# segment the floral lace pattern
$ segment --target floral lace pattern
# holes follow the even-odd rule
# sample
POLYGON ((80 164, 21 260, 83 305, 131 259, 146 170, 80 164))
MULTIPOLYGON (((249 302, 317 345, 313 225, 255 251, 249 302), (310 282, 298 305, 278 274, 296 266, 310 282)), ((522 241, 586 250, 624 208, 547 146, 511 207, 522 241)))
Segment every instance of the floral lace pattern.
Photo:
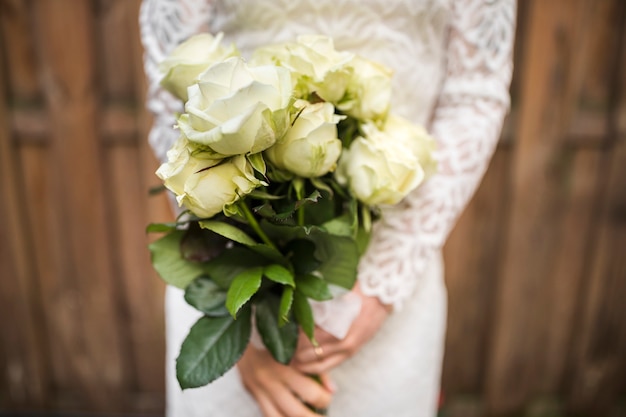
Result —
POLYGON ((292 39, 298 34, 315 32, 332 36, 338 49, 351 50, 390 66, 395 71, 393 104, 395 112, 416 122, 425 124, 438 142, 439 172, 400 205, 384 209, 383 219, 377 223, 371 244, 359 267, 359 279, 363 291, 399 308, 413 294, 430 259, 443 245, 456 220, 479 184, 499 138, 502 122, 509 105, 508 89, 511 77, 515 14, 515 0, 347 0, 340 2, 329 0, 222 0, 211 3, 204 0, 144 0, 141 12, 141 33, 145 51, 145 66, 149 81, 148 107, 156 116, 149 140, 161 161, 177 134, 173 129, 174 113, 181 110, 180 103, 159 87, 158 62, 179 43, 190 35, 201 31, 224 32, 226 42, 235 42, 245 57, 259 45, 292 39))

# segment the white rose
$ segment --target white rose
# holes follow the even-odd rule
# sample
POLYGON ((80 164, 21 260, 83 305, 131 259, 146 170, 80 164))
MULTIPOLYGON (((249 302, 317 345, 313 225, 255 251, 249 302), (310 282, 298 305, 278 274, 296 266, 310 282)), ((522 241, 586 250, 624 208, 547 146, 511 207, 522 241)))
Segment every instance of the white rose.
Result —
POLYGON ((156 172, 156 175, 163 180, 165 186, 177 196, 185 194, 185 185, 190 176, 197 172, 204 170, 219 164, 221 160, 213 158, 211 153, 198 151, 197 147, 192 144, 182 135, 167 153, 168 161, 162 164, 156 172))
POLYGON ((198 75, 205 71, 208 67, 229 57, 239 55, 237 49, 232 45, 227 48, 221 45, 223 34, 221 33, 214 37, 207 33, 203 33, 191 37, 176 47, 168 57, 159 64, 159 69, 164 75, 161 85, 173 94, 185 102, 188 98, 187 91, 187 87, 195 82, 198 75))
POLYGON ((421 128, 410 129, 411 123, 396 117, 391 117, 384 126, 384 130, 380 130, 372 123, 365 124, 362 128, 364 136, 355 138, 348 150, 344 150, 335 175, 340 184, 347 185, 356 198, 369 205, 390 204, 396 204, 421 184, 425 177, 425 172, 420 162, 419 145, 414 144, 423 140, 421 128))
POLYGON ((410 148, 412 153, 417 156, 420 164, 424 170, 427 178, 435 173, 437 168, 437 163, 435 158, 436 144, 434 139, 423 126, 415 124, 407 120, 395 115, 390 115, 385 122, 384 129, 385 133, 396 140, 403 141, 404 145, 410 148))
POLYGON ((240 155, 224 160, 209 160, 200 162, 188 154, 179 161, 180 162, 186 159, 187 163, 179 167, 180 169, 171 171, 167 168, 160 167, 157 173, 164 181, 166 186, 176 194, 176 198, 180 206, 184 206, 200 218, 209 218, 221 212, 229 205, 233 204, 256 188, 264 183, 255 177, 253 168, 244 155, 240 155), (206 167, 202 168, 204 162, 208 162, 206 167), (166 176, 171 173, 171 178, 166 176))
POLYGON ((335 51, 332 38, 316 35, 298 36, 296 42, 285 43, 263 47, 256 50, 251 61, 258 64, 269 64, 278 65, 289 69, 292 73, 294 87, 301 98, 307 98, 310 94, 315 93, 324 100, 336 104, 344 96, 348 82, 351 76, 351 68, 347 65, 353 57, 353 53, 335 51))
POLYGON ((189 177, 185 185, 185 194, 178 197, 179 203, 184 205, 200 217, 210 217, 222 211, 229 205, 233 204, 256 188, 264 183, 255 177, 253 168, 244 155, 238 155, 204 171, 198 172, 189 177))
POLYGON ((362 121, 380 121, 385 119, 389 111, 391 98, 391 84, 392 70, 376 62, 370 61, 356 55, 350 63, 350 67, 353 68, 353 75, 347 87, 346 99, 339 103, 337 107, 345 113, 362 121))
POLYGON ((288 171, 301 177, 310 178, 322 176, 335 169, 342 147, 342 142, 338 139, 337 124, 342 118, 334 114, 334 106, 328 102, 312 104, 300 100, 295 106, 302 108, 291 128, 287 132, 284 138, 264 152, 267 158, 277 167, 288 171))
POLYGON ((288 109, 292 94, 290 73, 286 69, 272 66, 249 67, 240 57, 233 57, 212 66, 198 77, 198 82, 188 88, 189 99, 185 105, 185 113, 179 117, 178 126, 186 137, 191 141, 208 146, 215 152, 224 156, 258 153, 273 145, 278 137, 283 135, 289 124, 288 109))
POLYGON ((253 168, 244 156, 237 156, 226 160, 213 158, 213 154, 205 151, 181 136, 167 154, 168 160, 159 167, 156 173, 164 182, 165 186, 174 193, 180 206, 184 206, 198 216, 204 218, 210 217, 222 211, 226 205, 233 204, 242 196, 248 193, 263 183, 255 177, 253 168))

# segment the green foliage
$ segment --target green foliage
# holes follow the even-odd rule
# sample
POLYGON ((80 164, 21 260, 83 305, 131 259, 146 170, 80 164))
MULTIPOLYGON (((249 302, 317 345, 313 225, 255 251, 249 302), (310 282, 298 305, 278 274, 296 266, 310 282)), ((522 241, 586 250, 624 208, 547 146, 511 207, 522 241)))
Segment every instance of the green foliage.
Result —
POLYGON ((281 301, 278 296, 269 295, 255 304, 255 309, 256 325, 260 335, 265 345, 276 360, 281 363, 288 364, 292 357, 297 346, 298 338, 298 325, 293 321, 286 322, 281 325, 279 311, 281 308, 281 301))
POLYGON ((259 267, 254 267, 243 271, 234 278, 227 293, 226 302, 226 307, 232 316, 236 318, 238 312, 260 288, 262 280, 263 268, 259 267))
POLYGON ((290 286, 295 287, 294 277, 293 273, 284 267, 276 264, 272 264, 265 267, 263 271, 263 275, 269 279, 277 283, 290 286))
POLYGON ((224 289, 228 289, 235 277, 242 272, 253 267, 265 266, 269 262, 267 258, 247 248, 240 246, 236 246, 227 249, 218 256, 210 261, 204 264, 204 272, 218 285, 224 289))
POLYGON ((327 282, 311 274, 297 276, 297 289, 306 297, 318 301, 324 301, 332 299, 332 294, 328 286, 327 282))
POLYGON ((359 255, 358 248, 354 239, 350 237, 338 236, 327 233, 321 229, 316 228, 311 230, 309 237, 315 244, 316 248, 314 255, 321 262, 318 271, 327 282, 349 289, 353 287, 356 280, 359 255))
POLYGON ((243 308, 237 320, 230 316, 218 317, 217 318, 205 316, 201 318, 194 324, 182 345, 176 364, 176 375, 182 389, 193 388, 206 385, 223 375, 227 370, 234 366, 242 355, 248 343, 251 332, 251 308, 243 308))
POLYGON ((221 317, 226 316, 230 313, 226 308, 225 304, 226 298, 226 291, 218 286, 215 282, 208 277, 203 275, 197 278, 189 284, 185 290, 185 298, 186 302, 209 317, 221 317))
POLYGON ((280 327, 290 322, 289 317, 291 310, 293 302, 294 295, 294 291, 293 287, 284 287, 280 301, 278 317, 278 323, 280 327))
POLYGON ((314 341, 314 328, 315 326, 313 314, 310 304, 306 297, 303 293, 296 289, 293 295, 293 312, 298 323, 304 332, 311 341, 314 341))
POLYGON ((180 243, 186 231, 178 230, 174 230, 149 245, 152 263, 155 269, 162 279, 169 284, 182 289, 186 288, 188 284, 203 273, 203 268, 201 264, 192 262, 185 259, 181 256, 180 243))
POLYGON ((251 246, 255 244, 255 240, 239 228, 231 224, 220 221, 215 221, 205 220, 199 222, 200 227, 210 230, 228 239, 233 241, 247 246, 251 246))
MULTIPOLYGON (((193 219, 176 223, 149 226, 148 230, 167 234, 150 245, 154 267, 167 283, 185 289, 185 301, 205 315, 193 326, 183 345, 177 363, 177 375, 182 388, 206 385, 230 369, 242 354, 249 339, 252 311, 264 344, 278 362, 289 363, 297 346, 299 328, 313 341, 315 324, 309 300, 324 301, 332 298, 330 284, 350 288, 354 285, 359 256, 369 235, 361 219, 362 214, 355 200, 348 197, 332 179, 318 179, 314 181, 300 180, 272 187, 262 187, 230 207, 231 218, 220 216, 213 219, 193 219)), ((264 168, 259 160, 254 160, 258 171, 264 168)))

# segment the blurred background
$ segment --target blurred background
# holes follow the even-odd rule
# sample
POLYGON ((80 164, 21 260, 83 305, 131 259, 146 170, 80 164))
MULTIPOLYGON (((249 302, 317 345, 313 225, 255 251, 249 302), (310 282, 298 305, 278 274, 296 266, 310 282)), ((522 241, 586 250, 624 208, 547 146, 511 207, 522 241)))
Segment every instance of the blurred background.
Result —
MULTIPOLYGON (((171 219, 165 196, 148 197, 148 190, 159 183, 153 173, 157 165, 145 141, 151 120, 144 108, 145 86, 137 21, 139 0, 0 0, 0 415, 64 416, 91 415, 162 416, 164 404, 163 284, 150 269, 144 229, 149 222, 171 219)), ((512 87, 513 104, 498 149, 483 183, 452 234, 445 249, 449 303, 449 320, 443 378, 443 416, 610 416, 626 416, 626 0, 519 0, 515 71, 512 87)))

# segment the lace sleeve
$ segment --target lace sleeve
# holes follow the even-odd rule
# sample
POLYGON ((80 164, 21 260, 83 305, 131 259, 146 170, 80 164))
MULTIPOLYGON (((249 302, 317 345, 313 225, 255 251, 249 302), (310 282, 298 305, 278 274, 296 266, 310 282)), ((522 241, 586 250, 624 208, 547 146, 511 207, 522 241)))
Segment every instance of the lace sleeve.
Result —
POLYGON ((210 14, 210 1, 204 0, 143 0, 140 11, 139 19, 141 40, 144 48, 144 69, 146 73, 148 83, 147 108, 154 114, 154 121, 148 139, 155 154, 160 161, 165 161, 166 153, 178 136, 177 131, 172 128, 175 123, 175 115, 183 110, 182 103, 159 85, 163 74, 159 73, 158 64, 180 43, 192 35, 207 31, 210 14))
POLYGON ((509 88, 512 72, 512 57, 515 17, 515 0, 464 0, 454 2, 447 49, 447 72, 430 128, 431 134, 437 139, 439 167, 437 174, 430 178, 424 186, 406 198, 400 205, 385 209, 382 220, 376 224, 371 244, 360 265, 359 281, 364 294, 378 297, 385 303, 400 308, 404 300, 412 294, 432 254, 442 247, 457 218, 475 191, 486 169, 499 137, 503 120, 509 107, 509 88))

